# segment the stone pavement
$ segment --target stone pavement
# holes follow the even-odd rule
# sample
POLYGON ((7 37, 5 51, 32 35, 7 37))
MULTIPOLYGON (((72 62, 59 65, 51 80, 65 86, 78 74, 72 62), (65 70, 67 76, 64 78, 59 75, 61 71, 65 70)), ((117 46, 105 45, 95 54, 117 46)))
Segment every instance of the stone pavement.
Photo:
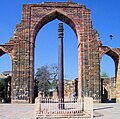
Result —
MULTIPOLYGON (((0 104, 0 119, 34 119, 34 104, 0 104)), ((94 119, 120 119, 120 104, 114 103, 104 103, 100 104, 94 104, 94 119)))
POLYGON ((0 104, 0 119, 34 119, 34 104, 0 104))
POLYGON ((120 119, 120 104, 116 103, 104 103, 100 104, 94 104, 94 119, 120 119))

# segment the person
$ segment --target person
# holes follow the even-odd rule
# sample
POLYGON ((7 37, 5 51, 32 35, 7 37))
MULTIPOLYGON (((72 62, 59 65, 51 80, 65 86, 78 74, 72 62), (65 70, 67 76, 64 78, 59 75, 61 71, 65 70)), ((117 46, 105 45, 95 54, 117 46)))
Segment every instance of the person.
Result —
POLYGON ((71 100, 75 102, 76 98, 76 93, 75 92, 71 94, 71 100))
POLYGON ((2 103, 4 103, 4 99, 2 99, 2 103))
POLYGON ((34 80, 34 100, 37 96, 38 98, 38 86, 39 82, 40 81, 34 80))

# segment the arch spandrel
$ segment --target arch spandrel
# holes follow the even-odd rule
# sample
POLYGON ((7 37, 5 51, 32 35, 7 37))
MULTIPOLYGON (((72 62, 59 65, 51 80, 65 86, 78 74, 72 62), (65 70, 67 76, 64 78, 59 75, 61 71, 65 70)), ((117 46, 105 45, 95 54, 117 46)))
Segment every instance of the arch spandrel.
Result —
POLYGON ((104 46, 100 47, 100 57, 101 59, 103 55, 106 54, 112 58, 114 61, 114 59, 119 60, 119 53, 116 49, 108 47, 109 46, 104 46))
POLYGON ((72 28, 76 35, 77 35, 75 24, 70 17, 68 17, 67 13, 64 12, 58 9, 54 9, 56 10, 49 10, 51 11, 45 14, 47 15, 45 15, 35 23, 34 27, 31 28, 34 29, 33 34, 33 35, 37 35, 38 31, 46 24, 51 21, 57 19, 67 24, 72 28))
POLYGON ((13 56, 13 45, 0 45, 0 49, 2 53, 3 54, 7 53, 11 58, 12 60, 13 56))
MULTIPOLYGON (((58 19, 67 24, 72 28, 76 35, 78 40, 79 43, 81 38, 82 39, 84 35, 84 31, 87 30, 92 30, 92 28, 90 16, 90 10, 86 9, 87 8, 83 5, 79 5, 76 3, 70 3, 72 4, 64 3, 55 3, 50 2, 46 3, 45 3, 37 5, 31 5, 30 8, 30 31, 32 38, 35 38, 37 34, 38 31, 46 24, 51 21, 55 19, 58 19)), ((81 41, 84 42, 84 40, 81 41)))

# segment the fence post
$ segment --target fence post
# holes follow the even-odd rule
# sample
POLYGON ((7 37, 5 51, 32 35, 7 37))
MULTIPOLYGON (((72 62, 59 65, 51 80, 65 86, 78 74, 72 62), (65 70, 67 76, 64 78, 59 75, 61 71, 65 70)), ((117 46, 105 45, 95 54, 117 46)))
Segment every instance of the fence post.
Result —
POLYGON ((91 119, 93 119, 93 98, 89 97, 84 97, 84 111, 88 113, 90 113, 91 117, 91 119))

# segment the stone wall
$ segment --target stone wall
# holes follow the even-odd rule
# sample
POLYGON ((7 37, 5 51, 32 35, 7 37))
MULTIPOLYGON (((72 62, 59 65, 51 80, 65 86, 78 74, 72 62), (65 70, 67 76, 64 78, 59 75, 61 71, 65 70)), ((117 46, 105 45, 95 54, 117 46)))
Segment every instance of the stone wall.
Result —
MULTIPOLYGON (((12 91, 12 102, 16 101, 23 101, 32 103, 34 100, 33 85, 34 75, 34 49, 35 39, 38 32, 44 25, 51 21, 55 19, 58 19, 67 24, 72 28, 75 33, 77 37, 78 43, 78 91, 79 91, 78 95, 80 98, 83 94, 85 96, 89 95, 95 99, 93 100, 100 101, 100 67, 100 60, 101 56, 105 53, 99 39, 99 36, 96 30, 92 28, 92 22, 90 14, 90 10, 88 9, 83 5, 75 3, 69 2, 45 2, 47 3, 35 4, 27 4, 23 5, 22 18, 21 22, 20 23, 16 25, 16 30, 14 35, 15 36, 10 39, 9 43, 7 43, 2 47, 3 51, 9 52, 10 50, 10 54, 12 58, 12 91)), ((119 88, 118 87, 117 91, 118 98, 120 94, 119 88)), ((116 66, 120 66, 120 65, 117 65, 118 63, 118 59, 116 60, 116 66)), ((117 86, 119 87, 119 85, 120 81, 117 81, 117 86)), ((119 73, 117 73, 118 78, 119 77, 119 73)), ((118 57, 119 59, 119 55, 115 55, 118 57)), ((116 71, 119 71, 120 67, 119 69, 116 71)))
POLYGON ((114 102, 115 104, 116 100, 116 81, 115 77, 109 77, 111 78, 107 77, 102 77, 101 80, 101 98, 102 100, 101 101, 105 103, 106 102, 114 102))

